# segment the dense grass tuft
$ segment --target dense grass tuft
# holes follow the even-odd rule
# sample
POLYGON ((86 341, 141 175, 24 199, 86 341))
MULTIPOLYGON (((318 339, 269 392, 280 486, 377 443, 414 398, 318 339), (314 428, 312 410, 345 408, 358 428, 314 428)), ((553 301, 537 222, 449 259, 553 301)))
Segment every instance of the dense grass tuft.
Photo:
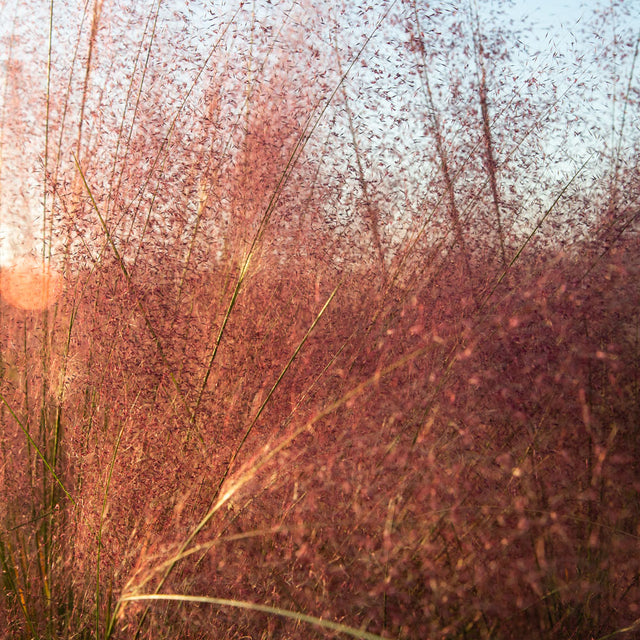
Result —
POLYGON ((18 1, 0 7, 3 30, 0 226, 6 236, 0 271, 0 638, 418 638, 633 638, 640 628, 640 254, 638 242, 638 152, 637 9, 628 1, 584 16, 584 47, 552 47, 539 54, 488 1, 460 8, 405 0, 375 5, 268 1, 140 6, 100 0, 79 7, 65 0, 27 12, 18 1), (29 288, 11 280, 29 265, 29 288), (34 246, 18 248, 17 226, 34 246))

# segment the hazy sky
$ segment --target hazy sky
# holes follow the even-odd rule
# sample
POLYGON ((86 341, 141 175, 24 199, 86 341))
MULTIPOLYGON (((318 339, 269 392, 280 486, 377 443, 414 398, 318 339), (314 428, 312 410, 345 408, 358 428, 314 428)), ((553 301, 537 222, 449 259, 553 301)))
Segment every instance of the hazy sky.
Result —
MULTIPOLYGON (((571 32, 591 19, 595 10, 605 7, 610 3, 601 1, 587 0, 514 0, 511 7, 506 10, 517 20, 521 20, 525 24, 535 23, 539 25, 538 29, 530 31, 533 43, 537 38, 540 44, 544 43, 544 37, 548 27, 555 34, 560 36, 568 41, 571 39, 571 32)), ((640 29, 640 0, 627 0, 623 3, 629 11, 631 20, 625 26, 633 26, 636 30, 640 29)))
POLYGON ((585 3, 584 0, 538 0, 533 2, 520 0, 515 0, 512 10, 523 15, 527 14, 538 16, 542 19, 546 17, 560 20, 569 24, 574 23, 582 15, 589 11, 589 7, 596 6, 597 3, 585 3))
MULTIPOLYGON (((563 51, 574 49, 581 51, 594 44, 594 38, 586 27, 592 21, 594 9, 607 7, 612 0, 597 1, 592 0, 492 0, 477 0, 481 8, 488 4, 503 11, 514 20, 514 27, 523 26, 520 38, 528 47, 524 58, 519 61, 527 67, 530 61, 525 57, 539 52, 539 58, 552 57, 555 50, 563 51)), ((0 265, 7 262, 17 253, 24 250, 25 234, 21 237, 0 210, 0 265)), ((640 31, 640 0, 624 0, 622 4, 629 14, 619 26, 634 29, 636 33, 640 31)), ((6 34, 12 23, 17 0, 5 2, 0 1, 0 35, 6 34)), ((468 0, 442 0, 442 5, 466 8, 468 0)), ((192 4, 202 6, 217 6, 216 2, 223 3, 223 0, 200 0, 192 4)), ((384 8, 386 0, 373 0, 370 5, 384 8)), ((0 47, 0 66, 5 61, 7 52, 0 47)), ((182 0, 166 0, 167 5, 179 5, 182 0)), ((542 69, 544 63, 540 59, 531 66, 542 69)), ((264 5, 265 0, 258 2, 271 10, 272 5, 264 5)), ((605 41, 613 35, 602 34, 605 41)), ((27 26, 28 19, 21 24, 23 28, 27 26)), ((437 6, 440 2, 432 2, 431 6, 437 6)), ((37 20, 32 16, 32 23, 37 20)), ((231 0, 233 6, 236 0, 231 0)))

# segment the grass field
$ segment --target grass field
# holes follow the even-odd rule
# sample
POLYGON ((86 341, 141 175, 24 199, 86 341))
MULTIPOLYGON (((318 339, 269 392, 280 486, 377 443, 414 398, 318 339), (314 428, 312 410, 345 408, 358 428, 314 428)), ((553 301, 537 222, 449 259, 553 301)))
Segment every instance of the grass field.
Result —
POLYGON ((640 314, 638 13, 632 2, 608 3, 583 21, 574 46, 529 52, 496 3, 381 2, 375 5, 298 2, 190 3, 52 2, 46 5, 1 4, 3 67, 0 160, 0 222, 6 238, 0 275, 0 639, 295 639, 299 638, 630 639, 640 635, 640 314))

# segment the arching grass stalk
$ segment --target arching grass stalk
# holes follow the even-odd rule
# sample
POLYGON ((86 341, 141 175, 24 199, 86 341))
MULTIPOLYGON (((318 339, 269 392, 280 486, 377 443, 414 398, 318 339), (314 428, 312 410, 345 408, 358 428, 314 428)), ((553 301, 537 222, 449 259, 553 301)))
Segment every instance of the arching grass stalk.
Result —
POLYGON ((363 640, 385 640, 383 637, 339 623, 285 609, 249 602, 236 600, 178 594, 155 594, 151 595, 124 595, 119 602, 150 601, 166 601, 200 603, 223 607, 229 607, 265 613, 295 620, 295 621, 317 626, 321 628, 340 633, 363 640))
MULTIPOLYGON (((249 483, 256 473, 288 447, 303 433, 312 431, 315 425, 325 417, 359 397, 372 386, 376 385, 387 376, 429 352, 434 346, 428 345, 411 352, 396 360, 388 366, 362 382, 315 414, 290 434, 279 441, 277 445, 267 448, 253 463, 249 469, 242 472, 239 476, 228 481, 226 489, 222 492, 218 489, 217 500, 187 538, 180 546, 173 558, 163 563, 165 569, 153 595, 158 595, 166 580, 178 561, 190 554, 190 546, 192 542, 211 520, 216 513, 244 486, 249 483)), ((110 638, 113 631, 115 621, 122 611, 122 606, 127 600, 127 596, 123 595, 116 604, 110 626, 104 638, 110 638)), ((146 608, 141 618, 136 633, 136 638, 140 634, 142 625, 150 609, 146 608)), ((129 588, 136 589, 132 584, 129 588)), ((157 569, 151 569, 152 574, 157 569)))
MULTIPOLYGON (((173 570, 178 559, 182 557, 186 549, 207 524, 220 507, 229 498, 228 494, 223 500, 219 497, 222 488, 238 456, 261 414, 299 353, 338 291, 339 285, 333 291, 296 347, 294 351, 264 400, 258 410, 235 449, 219 481, 217 488, 213 494, 206 514, 181 545, 173 560, 167 566, 154 592, 158 593, 173 570)), ((141 617, 136 634, 137 638, 148 611, 148 607, 141 617)), ((237 489, 234 485, 232 493, 237 489)))

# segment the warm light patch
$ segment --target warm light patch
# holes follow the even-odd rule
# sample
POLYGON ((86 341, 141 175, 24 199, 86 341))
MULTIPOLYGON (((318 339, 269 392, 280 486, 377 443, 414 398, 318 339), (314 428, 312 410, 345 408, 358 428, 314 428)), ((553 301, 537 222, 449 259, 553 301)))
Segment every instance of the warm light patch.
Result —
POLYGON ((55 302, 59 296, 62 288, 61 276, 58 272, 36 260, 25 258, 0 269, 0 294, 5 301, 14 307, 25 310, 43 310, 55 302))

